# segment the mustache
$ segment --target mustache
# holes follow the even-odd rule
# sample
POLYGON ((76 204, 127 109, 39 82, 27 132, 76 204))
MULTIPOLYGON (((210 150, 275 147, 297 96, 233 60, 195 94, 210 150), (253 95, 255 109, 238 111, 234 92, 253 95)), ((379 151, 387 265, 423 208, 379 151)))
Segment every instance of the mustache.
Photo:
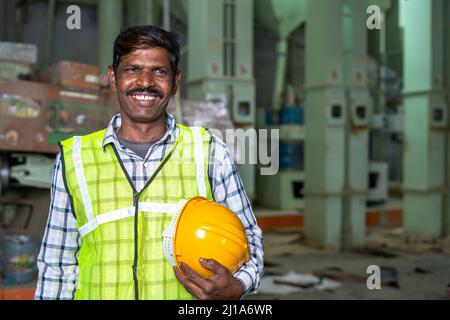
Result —
POLYGON ((128 96, 135 94, 143 94, 148 93, 146 94, 154 95, 162 99, 164 96, 163 92, 160 90, 156 88, 152 87, 142 88, 144 87, 141 87, 137 88, 128 89, 125 94, 128 96))

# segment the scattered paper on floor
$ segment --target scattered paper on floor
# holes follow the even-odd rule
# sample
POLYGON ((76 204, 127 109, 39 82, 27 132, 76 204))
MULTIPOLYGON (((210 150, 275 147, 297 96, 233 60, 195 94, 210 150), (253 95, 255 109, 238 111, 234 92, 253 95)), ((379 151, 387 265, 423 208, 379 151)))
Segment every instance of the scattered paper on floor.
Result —
POLYGON ((286 294, 303 291, 310 290, 324 290, 328 289, 331 290, 340 287, 341 283, 325 278, 320 279, 320 278, 311 274, 301 274, 291 271, 285 275, 279 276, 264 276, 258 289, 258 293, 277 294, 286 294), (294 284, 304 285, 313 284, 310 288, 302 288, 291 285, 274 283, 274 280, 288 281, 294 284))

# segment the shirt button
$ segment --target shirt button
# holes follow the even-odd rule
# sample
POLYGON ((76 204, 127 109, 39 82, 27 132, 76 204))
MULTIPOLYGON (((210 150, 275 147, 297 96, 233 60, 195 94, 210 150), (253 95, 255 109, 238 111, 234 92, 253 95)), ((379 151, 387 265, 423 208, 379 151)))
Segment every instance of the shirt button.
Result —
POLYGON ((147 168, 151 165, 147 162, 148 163, 144 163, 144 167, 147 168))

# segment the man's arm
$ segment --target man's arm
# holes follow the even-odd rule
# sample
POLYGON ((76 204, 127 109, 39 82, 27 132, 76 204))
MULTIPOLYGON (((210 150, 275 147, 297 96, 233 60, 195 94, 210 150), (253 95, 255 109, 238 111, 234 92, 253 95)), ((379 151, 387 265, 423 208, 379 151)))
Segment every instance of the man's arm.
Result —
POLYGON ((250 260, 234 274, 234 277, 242 283, 244 287, 244 294, 247 294, 258 287, 263 273, 264 256, 263 249, 263 239, 261 230, 258 226, 243 184, 236 167, 227 147, 221 140, 214 136, 211 143, 210 175, 212 191, 215 201, 226 206, 231 210, 239 217, 243 224, 246 232, 250 249, 250 260))
POLYGON ((73 299, 75 292, 77 281, 78 262, 77 261, 78 251, 81 244, 81 238, 76 225, 76 220, 71 208, 69 196, 64 184, 61 157, 58 153, 53 170, 51 193, 51 197, 48 220, 37 262, 39 271, 37 287, 35 293, 35 300, 48 299, 73 299))
POLYGON ((263 270, 263 261, 262 236, 261 231, 257 224, 241 180, 226 145, 214 136, 211 143, 211 151, 209 173, 214 200, 226 206, 234 212, 239 217, 243 224, 246 232, 250 249, 250 260, 238 270, 234 275, 226 268, 215 260, 205 257, 199 261, 201 265, 210 270, 215 274, 209 279, 205 279, 197 273, 186 264, 180 263, 181 273, 176 266, 174 271, 177 278, 185 287, 189 291, 200 299, 238 299, 244 296, 259 285, 263 270))

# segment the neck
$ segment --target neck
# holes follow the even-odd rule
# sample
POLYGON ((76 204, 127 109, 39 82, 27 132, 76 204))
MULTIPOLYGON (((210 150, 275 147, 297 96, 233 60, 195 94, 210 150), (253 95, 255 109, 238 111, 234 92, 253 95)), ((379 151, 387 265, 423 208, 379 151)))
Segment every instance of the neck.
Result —
POLYGON ((117 133, 121 139, 133 142, 142 142, 155 141, 161 139, 167 130, 165 123, 165 116, 152 123, 137 123, 132 121, 126 117, 122 117, 121 122, 121 126, 118 130, 117 133))

